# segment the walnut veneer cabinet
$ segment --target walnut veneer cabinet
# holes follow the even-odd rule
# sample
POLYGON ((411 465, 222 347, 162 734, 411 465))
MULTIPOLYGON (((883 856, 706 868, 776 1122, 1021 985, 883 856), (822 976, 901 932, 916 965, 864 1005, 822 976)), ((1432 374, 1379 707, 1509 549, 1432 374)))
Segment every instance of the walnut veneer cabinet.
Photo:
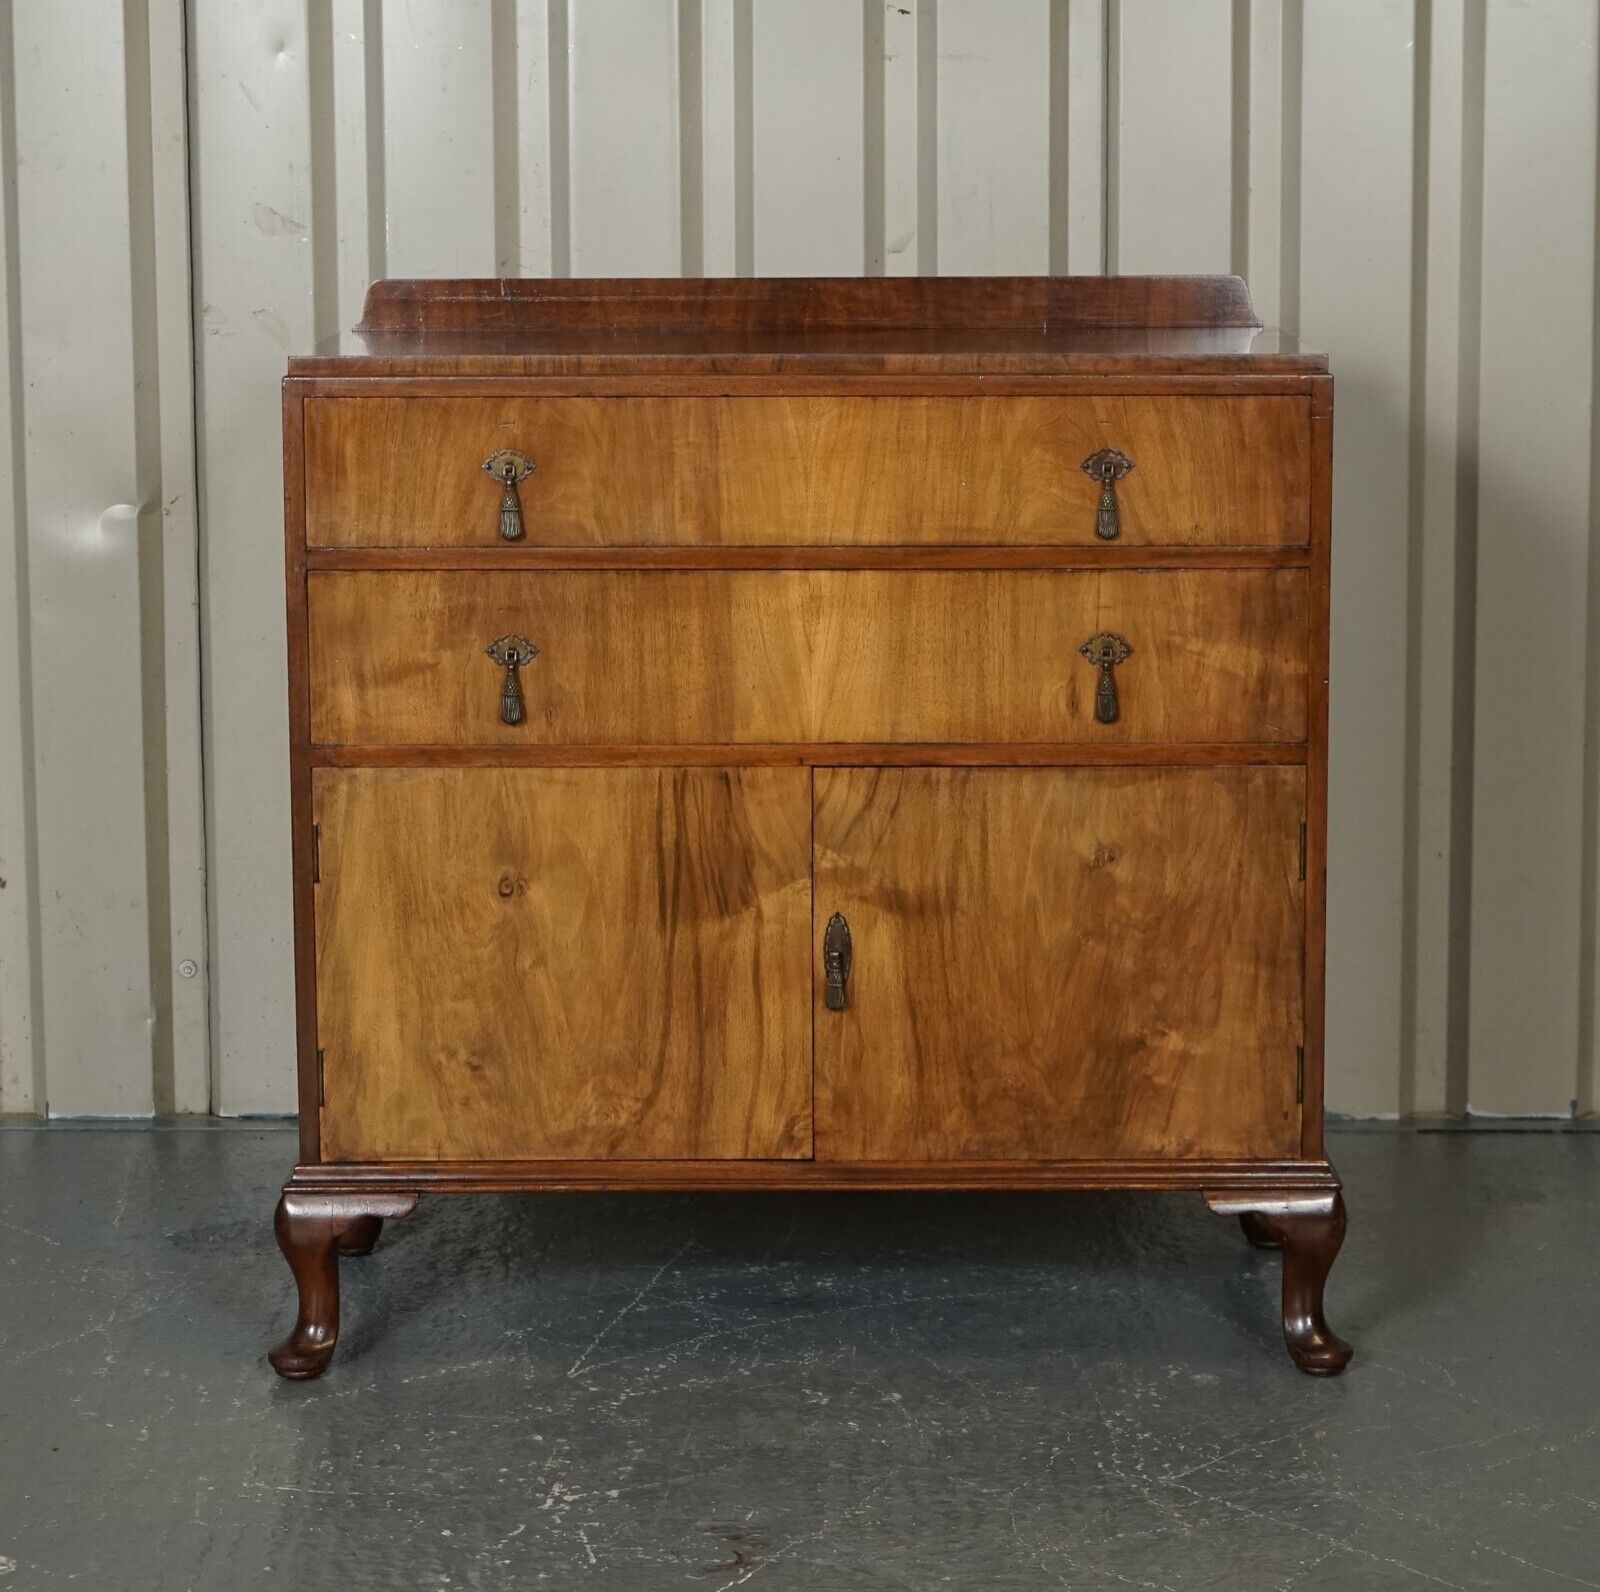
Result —
POLYGON ((1337 1373, 1351 1352, 1326 1326, 1321 1297, 1346 1221, 1321 1129, 1331 383, 1324 361, 1261 329, 1238 278, 379 282, 355 336, 289 365, 284 404, 301 1149, 275 1223, 300 1291, 297 1323, 270 1359, 283 1376, 318 1375, 336 1345, 339 1257, 361 1254, 424 1193, 516 1189, 1122 1188, 1195 1191, 1283 1257, 1283 1334, 1302 1371, 1337 1373))

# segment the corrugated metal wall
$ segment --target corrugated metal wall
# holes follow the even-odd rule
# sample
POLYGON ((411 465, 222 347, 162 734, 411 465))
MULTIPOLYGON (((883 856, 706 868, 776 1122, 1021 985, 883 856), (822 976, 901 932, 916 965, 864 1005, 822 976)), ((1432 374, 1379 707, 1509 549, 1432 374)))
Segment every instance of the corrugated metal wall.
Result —
POLYGON ((12 480, 0 503, 0 1106, 13 1111, 283 1110, 293 1103, 277 383, 286 353, 354 320, 367 279, 382 275, 1243 271, 1263 316, 1330 350, 1338 380, 1329 1039, 1331 1104, 1353 1113, 1593 1111, 1600 772, 1600 561, 1591 557, 1595 493, 1597 8, 1570 0, 375 0, 18 0, 0 11, 0 138, 4 144, 0 436, 12 480))

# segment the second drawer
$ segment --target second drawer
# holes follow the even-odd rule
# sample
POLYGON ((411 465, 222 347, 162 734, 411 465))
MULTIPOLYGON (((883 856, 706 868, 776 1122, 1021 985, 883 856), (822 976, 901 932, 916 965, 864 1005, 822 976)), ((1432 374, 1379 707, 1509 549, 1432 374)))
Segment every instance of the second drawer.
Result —
POLYGON ((1303 568, 1217 571, 1020 572, 783 571, 319 572, 309 576, 312 739, 325 745, 664 745, 794 743, 1291 743, 1304 740, 1307 710, 1308 580, 1303 568))

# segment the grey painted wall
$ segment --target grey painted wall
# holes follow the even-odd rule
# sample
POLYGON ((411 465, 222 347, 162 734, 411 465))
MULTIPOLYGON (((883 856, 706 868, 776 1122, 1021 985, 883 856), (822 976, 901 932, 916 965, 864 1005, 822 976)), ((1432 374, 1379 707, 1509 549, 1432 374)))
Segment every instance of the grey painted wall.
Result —
POLYGON ((0 139, 4 145, 0 437, 0 820, 0 1108, 61 1113, 290 1109, 292 1044, 277 390, 285 354, 353 321, 375 275, 1244 271, 1263 316, 1330 350, 1337 379, 1329 1102, 1362 1114, 1593 1111, 1600 654, 1593 536, 1597 11, 1571 0, 291 0, 17 0, 0 11, 0 139))

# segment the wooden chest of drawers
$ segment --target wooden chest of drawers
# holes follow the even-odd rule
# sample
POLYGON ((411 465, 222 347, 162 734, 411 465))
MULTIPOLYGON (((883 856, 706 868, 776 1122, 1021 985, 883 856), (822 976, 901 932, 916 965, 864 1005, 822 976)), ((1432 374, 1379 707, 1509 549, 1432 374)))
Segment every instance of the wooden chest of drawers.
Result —
POLYGON ((378 283, 358 336, 291 364, 284 395, 301 1154, 278 1207, 277 1236, 299 1284, 299 1319, 271 1361, 284 1376, 318 1375, 338 1336, 338 1257, 362 1253, 424 1193, 481 1189, 1002 1187, 1192 1189, 1284 1256, 1284 1338, 1301 1370, 1336 1373, 1350 1353, 1323 1320, 1322 1288, 1344 1232, 1343 1201, 1322 1146, 1322 990, 1331 383, 1324 361, 1260 330, 1237 278, 378 283))

